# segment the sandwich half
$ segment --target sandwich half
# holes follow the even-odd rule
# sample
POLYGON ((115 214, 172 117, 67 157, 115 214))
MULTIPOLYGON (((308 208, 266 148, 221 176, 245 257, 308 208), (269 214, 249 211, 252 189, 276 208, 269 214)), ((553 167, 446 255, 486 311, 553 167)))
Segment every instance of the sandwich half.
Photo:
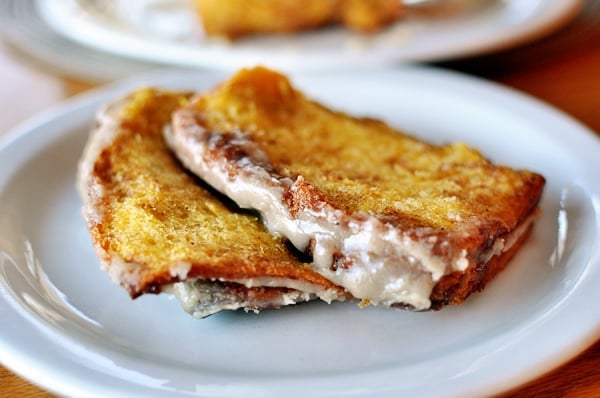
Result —
POLYGON ((282 239, 268 233, 255 215, 244 212, 224 199, 186 171, 168 149, 162 137, 163 126, 170 122, 172 111, 188 104, 189 95, 149 89, 143 89, 107 105, 98 113, 96 126, 90 136, 78 169, 78 187, 83 203, 83 213, 97 254, 104 268, 115 282, 124 287, 133 298, 145 293, 157 293, 164 291, 175 294, 186 311, 199 318, 221 311, 242 308, 253 311, 293 304, 318 298, 328 302, 345 299, 348 295, 344 290, 317 273, 286 246, 282 239))
POLYGON ((306 97, 283 75, 265 68, 257 67, 240 71, 210 92, 199 95, 189 104, 174 112, 172 126, 164 130, 168 143, 186 167, 242 207, 259 211, 267 229, 274 235, 286 237, 295 247, 311 256, 313 269, 367 304, 424 310, 462 303, 471 293, 481 290, 508 262, 525 240, 534 221, 545 181, 541 175, 528 171, 516 170, 489 162, 479 152, 460 143, 440 146, 431 145, 398 131, 381 121, 355 117, 332 110, 306 97))

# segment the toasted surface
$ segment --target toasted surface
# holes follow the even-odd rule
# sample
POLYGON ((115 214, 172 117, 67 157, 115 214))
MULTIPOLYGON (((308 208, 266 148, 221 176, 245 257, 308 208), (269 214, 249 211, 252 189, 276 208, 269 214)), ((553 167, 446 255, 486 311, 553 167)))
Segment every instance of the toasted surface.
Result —
POLYGON ((350 213, 365 212, 388 218, 390 222, 409 227, 433 227, 451 230, 464 228, 464 223, 457 221, 476 214, 479 224, 484 223, 504 228, 497 233, 502 233, 514 227, 537 203, 524 200, 539 195, 541 176, 527 171, 520 171, 491 164, 478 152, 462 144, 439 146, 430 145, 403 134, 380 121, 354 118, 344 114, 331 111, 305 98, 284 76, 261 68, 242 71, 209 95, 203 96, 192 106, 201 112, 207 126, 216 131, 240 130, 266 154, 276 173, 294 180, 300 176, 318 190, 323 200, 337 208, 350 213))
MULTIPOLYGON (((361 293, 361 284, 378 278, 377 272, 388 281, 378 289, 389 287, 392 279, 405 277, 419 285, 419 293, 430 292, 443 276, 457 272, 479 272, 492 257, 508 256, 509 248, 529 227, 544 185, 544 178, 535 173, 492 164, 477 151, 459 143, 442 146, 430 145, 400 132, 380 121, 353 117, 329 109, 307 98, 282 75, 264 68, 256 68, 241 71, 210 93, 201 96, 188 106, 175 113, 172 146, 188 167, 241 205, 258 209, 263 215, 270 230, 288 237, 301 249, 324 258, 315 258, 319 272, 347 288, 357 297, 379 302, 374 289, 361 293), (235 197, 242 180, 250 192, 253 186, 276 202, 264 207, 262 201, 235 197), (282 227, 267 214, 276 208, 278 217, 288 218, 290 222, 282 227), (370 270, 359 277, 354 273, 356 264, 370 270), (393 267, 405 268, 401 274, 393 267)), ((431 304, 417 300, 410 305, 421 307, 431 304)), ((458 302, 478 287, 465 290, 458 302)), ((407 289, 405 284, 396 290, 407 289)), ((395 304, 386 298, 385 303, 395 304)))
POLYGON ((298 286, 309 286, 313 293, 327 291, 333 297, 344 294, 342 290, 318 274, 292 254, 281 240, 268 233, 255 217, 221 201, 195 178, 187 173, 169 151, 162 138, 162 127, 171 120, 171 111, 188 103, 189 95, 144 89, 106 107, 99 115, 97 127, 90 138, 79 169, 79 186, 84 205, 83 211, 97 252, 108 272, 134 297, 146 292, 159 292, 163 285, 197 278, 224 281, 241 281, 242 285, 229 289, 238 296, 255 297, 258 302, 282 293, 289 293, 289 289, 277 289, 280 281, 293 281, 298 286), (276 288, 246 288, 242 283, 254 278, 261 278, 270 282, 276 288))
POLYGON ((234 38, 255 34, 272 33, 290 33, 317 28, 332 23, 341 23, 355 30, 368 31, 377 30, 397 19, 401 10, 401 2, 394 0, 264 0, 249 5, 247 1, 241 0, 195 0, 195 4, 202 21, 206 34, 210 36, 223 36, 234 38))

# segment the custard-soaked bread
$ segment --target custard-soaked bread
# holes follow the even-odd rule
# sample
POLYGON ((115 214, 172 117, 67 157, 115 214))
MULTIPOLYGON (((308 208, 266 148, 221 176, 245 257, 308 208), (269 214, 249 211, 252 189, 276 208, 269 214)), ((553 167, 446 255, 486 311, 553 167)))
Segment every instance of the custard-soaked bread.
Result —
POLYGON ((233 39, 243 36, 255 34, 289 33, 312 29, 333 23, 341 23, 352 29, 362 31, 375 31, 396 20, 401 12, 401 2, 397 0, 266 0, 251 2, 244 0, 195 0, 195 4, 202 21, 205 32, 210 36, 225 36, 233 39))
POLYGON ((537 174, 492 164, 478 152, 461 143, 442 146, 430 145, 395 130, 381 121, 353 117, 329 109, 307 98, 292 86, 286 77, 261 67, 241 71, 209 93, 199 96, 189 105, 175 112, 172 127, 165 131, 169 144, 188 168, 243 207, 257 209, 271 232, 288 238, 299 249, 313 255, 313 268, 366 303, 387 306, 404 306, 420 310, 463 302, 472 292, 480 290, 507 262, 524 240, 532 223, 545 181, 537 174))
POLYGON ((280 239, 269 234, 255 217, 221 201, 195 178, 184 170, 168 149, 162 137, 162 127, 170 122, 172 110, 187 104, 188 95, 145 89, 106 106, 99 114, 96 128, 91 135, 79 167, 79 190, 84 203, 83 210, 97 254, 114 281, 124 286, 133 298, 146 292, 157 293, 167 287, 179 296, 186 310, 199 318, 224 309, 246 308, 254 310, 285 305, 318 297, 327 301, 345 298, 345 292, 318 274, 292 254, 280 239))

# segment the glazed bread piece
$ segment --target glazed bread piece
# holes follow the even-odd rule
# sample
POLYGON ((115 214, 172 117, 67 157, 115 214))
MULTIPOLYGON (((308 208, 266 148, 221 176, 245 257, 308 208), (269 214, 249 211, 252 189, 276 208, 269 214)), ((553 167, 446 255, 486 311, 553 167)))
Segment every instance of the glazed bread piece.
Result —
POLYGON ((208 36, 222 36, 232 39, 255 34, 291 33, 318 28, 333 23, 340 23, 352 29, 367 32, 378 30, 396 20, 401 13, 401 2, 396 0, 263 0, 256 2, 250 2, 243 0, 195 0, 195 5, 203 24, 204 30, 208 36))
POLYGON ((230 203, 224 202, 193 176, 186 172, 172 155, 162 137, 163 126, 169 123, 172 111, 188 103, 188 95, 145 89, 105 106, 97 116, 97 125, 90 137, 78 169, 78 185, 83 204, 83 214, 102 265, 115 282, 123 286, 133 298, 145 293, 158 293, 163 290, 176 294, 187 311, 200 318, 225 309, 259 310, 319 298, 328 301, 345 298, 346 293, 300 261, 280 239, 269 234, 255 216, 242 212, 230 203))
POLYGON ((430 145, 395 130, 381 121, 354 117, 331 110, 307 98, 279 73, 259 67, 242 71, 174 113, 172 126, 165 131, 169 144, 188 168, 242 207, 258 210, 271 233, 286 237, 299 249, 312 255, 314 269, 367 304, 404 307, 420 310, 461 303, 473 292, 480 290, 502 269, 524 240, 533 222, 545 181, 539 174, 491 164, 478 152, 460 143, 441 146, 430 145))

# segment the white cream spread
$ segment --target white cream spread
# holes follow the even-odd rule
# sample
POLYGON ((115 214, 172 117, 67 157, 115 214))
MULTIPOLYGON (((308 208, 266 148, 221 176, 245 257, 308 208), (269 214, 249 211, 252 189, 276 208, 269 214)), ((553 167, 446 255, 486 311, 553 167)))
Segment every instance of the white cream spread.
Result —
POLYGON ((203 318, 221 311, 243 309, 247 311, 259 312, 259 310, 269 308, 278 308, 284 306, 291 305, 312 300, 316 298, 315 294, 297 290, 291 290, 283 294, 278 295, 268 301, 259 301, 246 297, 241 297, 233 294, 225 285, 215 281, 201 280, 196 280, 192 281, 179 282, 163 286, 162 289, 165 293, 173 294, 178 300, 184 310, 196 318, 203 318))
MULTIPOLYGON (((375 217, 364 214, 348 215, 324 203, 319 211, 303 208, 292 217, 284 200, 284 192, 289 189, 293 191, 302 180, 300 176, 296 181, 272 175, 260 165, 267 156, 240 132, 236 133, 230 141, 233 146, 241 147, 250 155, 240 160, 230 161, 224 156, 214 156, 210 133, 194 121, 192 111, 185 110, 175 113, 174 128, 167 126, 164 132, 167 142, 187 168, 195 173, 216 189, 229 197, 241 207, 255 209, 260 213, 269 231, 286 237, 300 250, 305 251, 312 240, 313 268, 333 282, 346 289, 357 298, 369 300, 372 304, 388 306, 400 303, 412 305, 416 310, 428 309, 431 304, 429 297, 436 282, 445 275, 453 271, 464 271, 470 265, 466 250, 447 265, 445 260, 433 254, 432 250, 435 240, 412 239, 409 235, 382 222, 375 217), (334 257, 340 253, 350 265, 336 267, 334 257)), ((495 255, 509 249, 504 240, 499 239, 490 250, 483 254, 485 263, 495 255)), ((530 222, 514 233, 523 233, 530 222)))

